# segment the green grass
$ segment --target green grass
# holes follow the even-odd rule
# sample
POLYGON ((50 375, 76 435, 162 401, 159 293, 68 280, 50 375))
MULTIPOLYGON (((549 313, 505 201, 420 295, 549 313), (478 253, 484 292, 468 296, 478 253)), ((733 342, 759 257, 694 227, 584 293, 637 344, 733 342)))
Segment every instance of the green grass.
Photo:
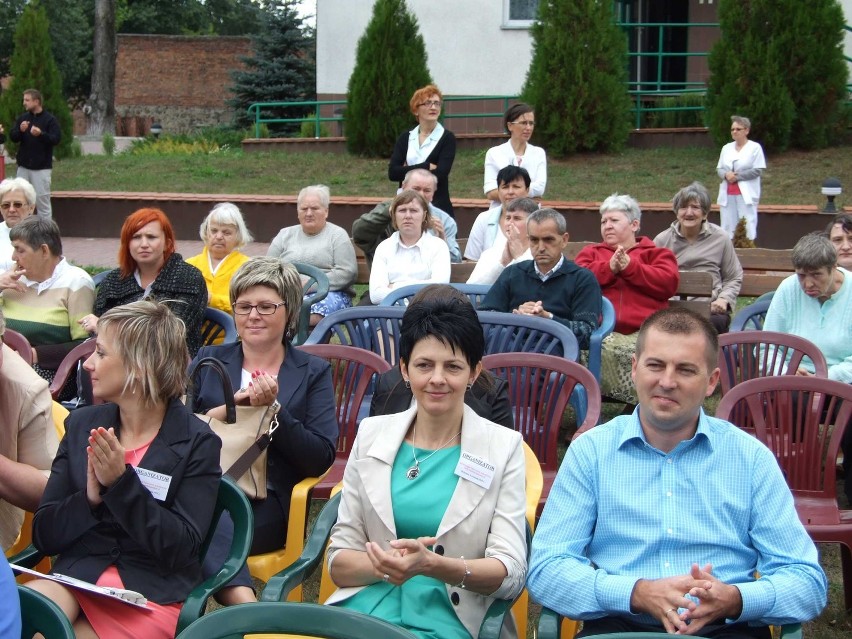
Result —
MULTIPOLYGON (((55 163, 52 178, 54 191, 96 190, 250 194, 295 194, 304 186, 317 183, 329 184, 333 195, 387 197, 393 193, 394 185, 387 178, 387 160, 361 158, 330 153, 244 153, 240 150, 231 149, 207 154, 186 154, 91 156, 63 160, 55 163)), ((647 149, 628 149, 618 154, 584 154, 561 160, 549 159, 546 200, 599 201, 614 192, 629 193, 641 201, 668 201, 678 189, 695 180, 703 181, 714 194, 718 179, 714 173, 719 150, 702 148, 647 149)), ((848 192, 852 185, 852 146, 808 152, 795 151, 767 157, 769 167, 764 175, 762 204, 825 204, 820 192, 821 182, 828 176, 838 177, 848 192)), ((450 177, 451 195, 456 198, 482 198, 484 151, 459 151, 450 177)))

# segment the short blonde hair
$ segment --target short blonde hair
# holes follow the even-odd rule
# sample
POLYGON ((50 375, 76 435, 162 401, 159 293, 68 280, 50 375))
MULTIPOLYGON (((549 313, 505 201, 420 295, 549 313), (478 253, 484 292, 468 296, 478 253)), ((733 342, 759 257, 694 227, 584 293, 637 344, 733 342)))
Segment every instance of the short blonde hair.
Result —
POLYGON ((116 351, 123 361, 126 373, 123 392, 132 387, 139 392, 144 404, 151 406, 179 397, 184 393, 187 385, 187 365, 189 358, 186 342, 186 329, 184 323, 169 308, 165 303, 148 300, 143 300, 110 309, 98 319, 98 334, 111 333, 116 351))
POLYGON ((264 286, 274 290, 286 304, 288 315, 288 319, 282 341, 286 343, 287 339, 298 331, 299 316, 303 297, 303 290, 301 278, 295 267, 291 264, 274 257, 254 257, 245 262, 237 271, 231 281, 230 288, 230 300, 232 308, 236 303, 239 297, 248 289, 257 286, 264 286))
POLYGON ((227 225, 234 226, 237 231, 237 243, 235 249, 239 249, 254 240, 246 225, 242 214, 240 210, 235 204, 228 202, 223 202, 215 205, 200 225, 199 232, 201 240, 206 244, 208 240, 208 230, 211 223, 222 225, 227 225))

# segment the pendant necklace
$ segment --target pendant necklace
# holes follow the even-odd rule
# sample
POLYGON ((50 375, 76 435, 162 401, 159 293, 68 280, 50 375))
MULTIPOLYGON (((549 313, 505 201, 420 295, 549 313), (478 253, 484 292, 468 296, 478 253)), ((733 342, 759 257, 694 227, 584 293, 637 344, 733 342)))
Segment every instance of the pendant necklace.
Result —
POLYGON ((445 447, 457 437, 461 434, 461 431, 455 434, 437 449, 421 460, 417 459, 415 451, 416 431, 416 424, 412 426, 412 455, 415 463, 407 470, 406 474, 407 480, 415 480, 420 474, 420 463, 426 461, 445 447))

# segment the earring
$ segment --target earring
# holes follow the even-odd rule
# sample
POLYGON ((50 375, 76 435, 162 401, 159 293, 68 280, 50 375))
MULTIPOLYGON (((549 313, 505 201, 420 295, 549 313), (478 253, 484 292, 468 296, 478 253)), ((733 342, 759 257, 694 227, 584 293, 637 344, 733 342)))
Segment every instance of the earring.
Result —
POLYGON ((471 382, 467 384, 467 391, 471 391, 473 386, 473 383, 471 382))
POLYGON ((410 381, 407 379, 405 379, 404 382, 406 389, 410 389, 411 388, 410 381))

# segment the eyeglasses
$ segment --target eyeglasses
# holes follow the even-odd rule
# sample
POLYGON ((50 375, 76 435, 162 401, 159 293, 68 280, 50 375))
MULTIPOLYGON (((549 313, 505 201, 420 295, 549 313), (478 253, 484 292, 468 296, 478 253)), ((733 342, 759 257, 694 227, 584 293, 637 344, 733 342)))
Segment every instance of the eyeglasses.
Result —
POLYGON ((426 101, 419 104, 418 106, 423 106, 430 107, 441 108, 443 102, 435 100, 431 100, 433 101, 426 101))
POLYGON ((277 303, 263 302, 255 305, 247 303, 237 303, 233 305, 233 312, 238 315, 249 315, 253 309, 257 310, 258 314, 263 315, 274 315, 280 306, 287 306, 286 302, 277 303))
POLYGON ((15 201, 16 202, 4 202, 0 205, 0 209, 4 210, 9 210, 10 208, 14 208, 19 210, 29 206, 28 203, 15 201))
POLYGON ((744 127, 732 127, 731 130, 731 132, 736 132, 741 131, 745 129, 744 127))
POLYGON ((522 120, 524 121, 520 121, 510 122, 510 124, 518 125, 522 127, 535 127, 535 121, 527 120, 522 120))

